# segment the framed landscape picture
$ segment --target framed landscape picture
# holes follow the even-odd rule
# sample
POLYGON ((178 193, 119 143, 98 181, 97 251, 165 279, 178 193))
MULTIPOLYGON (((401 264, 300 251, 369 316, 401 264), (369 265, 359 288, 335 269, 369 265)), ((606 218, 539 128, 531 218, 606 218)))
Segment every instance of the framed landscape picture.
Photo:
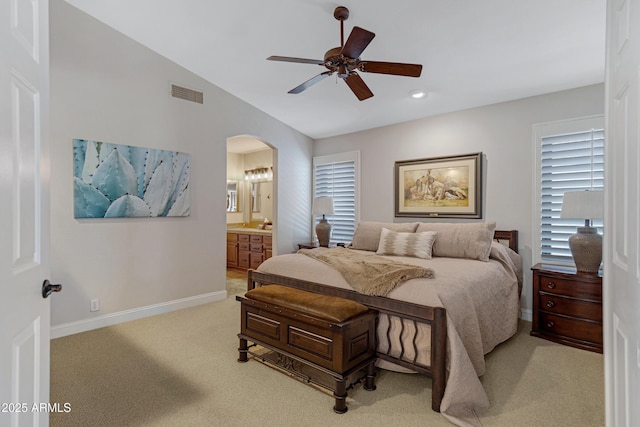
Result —
POLYGON ((482 218, 482 152, 464 155, 400 161, 395 162, 395 217, 434 217, 457 218, 482 218))

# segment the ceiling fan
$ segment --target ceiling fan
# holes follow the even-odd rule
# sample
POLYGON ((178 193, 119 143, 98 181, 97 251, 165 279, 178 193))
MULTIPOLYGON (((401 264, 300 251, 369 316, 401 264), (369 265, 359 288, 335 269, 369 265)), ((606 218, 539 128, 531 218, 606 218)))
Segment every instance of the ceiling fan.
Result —
POLYGON ((344 41, 344 21, 349 17, 349 10, 343 6, 338 6, 334 12, 335 19, 340 20, 341 46, 328 50, 324 56, 324 60, 320 60, 279 56, 270 56, 266 60, 322 65, 329 70, 321 73, 292 89, 287 93, 298 94, 334 73, 346 83, 360 101, 370 98, 374 95, 356 71, 414 77, 419 77, 423 65, 361 60, 360 55, 374 38, 375 34, 358 26, 354 26, 345 44, 344 41))

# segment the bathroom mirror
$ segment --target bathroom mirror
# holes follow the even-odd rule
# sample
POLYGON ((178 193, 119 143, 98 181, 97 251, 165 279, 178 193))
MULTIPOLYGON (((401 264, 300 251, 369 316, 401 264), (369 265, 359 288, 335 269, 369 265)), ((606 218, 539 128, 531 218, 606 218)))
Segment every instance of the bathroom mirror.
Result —
POLYGON ((252 183, 249 191, 250 195, 251 211, 250 209, 251 215, 250 221, 259 221, 261 222, 265 219, 271 219, 273 216, 273 201, 272 197, 273 187, 272 182, 268 181, 264 181, 266 182, 252 183))
POLYGON ((260 212, 261 208, 260 197, 260 183, 256 182, 255 182, 251 184, 251 194, 252 212, 260 212))
POLYGON ((237 181, 227 180, 226 204, 226 208, 227 212, 238 212, 240 211, 238 203, 239 199, 238 190, 239 189, 237 181))

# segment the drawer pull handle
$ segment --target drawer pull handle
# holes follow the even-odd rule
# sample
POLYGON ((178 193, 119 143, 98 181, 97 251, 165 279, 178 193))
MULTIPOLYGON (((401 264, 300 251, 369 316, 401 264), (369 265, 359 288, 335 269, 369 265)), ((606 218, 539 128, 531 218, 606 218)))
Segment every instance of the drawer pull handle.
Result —
POLYGON ((549 328, 553 328, 555 325, 556 324, 552 321, 548 321, 550 322, 547 322, 547 327, 549 328))
POLYGON ((555 305, 556 304, 552 301, 548 301, 547 300, 546 305, 549 308, 553 308, 555 305))
POLYGON ((556 286, 554 282, 549 282, 548 281, 547 286, 549 289, 554 289, 556 286))

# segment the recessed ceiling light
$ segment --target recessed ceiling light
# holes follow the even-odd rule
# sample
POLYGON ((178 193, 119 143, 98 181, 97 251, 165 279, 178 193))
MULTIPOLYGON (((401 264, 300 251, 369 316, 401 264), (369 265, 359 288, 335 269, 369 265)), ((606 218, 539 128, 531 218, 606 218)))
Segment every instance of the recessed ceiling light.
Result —
POLYGON ((420 90, 414 90, 410 92, 410 96, 415 99, 419 99, 424 97, 426 94, 424 91, 420 90))

